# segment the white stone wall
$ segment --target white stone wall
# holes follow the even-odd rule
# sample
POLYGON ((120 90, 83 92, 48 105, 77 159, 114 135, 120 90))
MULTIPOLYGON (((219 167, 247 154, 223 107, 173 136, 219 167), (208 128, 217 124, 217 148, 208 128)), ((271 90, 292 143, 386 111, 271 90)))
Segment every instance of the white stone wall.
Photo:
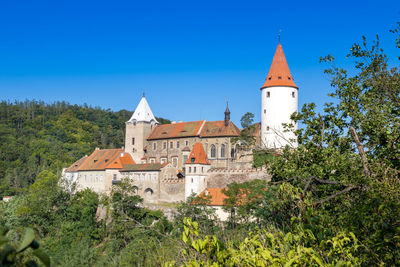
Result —
POLYGON ((157 201, 160 197, 160 171, 133 171, 129 172, 121 172, 121 179, 129 179, 133 185, 137 187, 137 194, 143 198, 145 202, 149 202, 149 203, 157 201))
POLYGON ((288 140, 296 138, 293 132, 289 132, 285 133, 281 123, 291 123, 290 117, 292 113, 297 112, 298 104, 298 89, 291 87, 282 87, 278 86, 276 87, 268 87, 261 90, 262 105, 261 116, 261 143, 267 148, 281 148, 288 144, 293 147, 297 147, 297 141, 291 142, 288 140))
POLYGON ((185 169, 186 169, 185 186, 185 200, 191 195, 194 193, 196 195, 200 194, 202 191, 206 189, 207 185, 207 181, 206 176, 207 176, 207 172, 210 168, 210 165, 190 164, 186 164, 185 169))

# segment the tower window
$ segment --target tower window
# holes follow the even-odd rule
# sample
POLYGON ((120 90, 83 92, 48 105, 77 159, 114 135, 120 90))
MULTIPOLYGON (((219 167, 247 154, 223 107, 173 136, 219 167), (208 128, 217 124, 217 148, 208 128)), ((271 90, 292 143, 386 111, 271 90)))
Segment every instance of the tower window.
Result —
POLYGON ((270 127, 268 126, 266 126, 266 130, 269 131, 270 129, 270 127))
POLYGON ((292 92, 292 98, 295 98, 295 92, 292 92))
POLYGON ((185 141, 185 146, 188 146, 188 141, 185 141))
POLYGON ((266 109, 264 109, 264 114, 266 114, 266 109))
POLYGON ((269 98, 270 96, 270 92, 268 90, 266 93, 266 97, 269 98))
POLYGON ((135 138, 132 138, 132 145, 135 145, 135 138))

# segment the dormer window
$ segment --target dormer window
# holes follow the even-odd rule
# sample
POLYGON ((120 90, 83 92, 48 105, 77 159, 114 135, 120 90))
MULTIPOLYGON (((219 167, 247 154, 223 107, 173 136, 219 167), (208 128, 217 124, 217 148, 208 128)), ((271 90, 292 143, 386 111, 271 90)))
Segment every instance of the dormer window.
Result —
POLYGON ((99 160, 95 159, 94 162, 95 163, 99 160))
POLYGON ((273 77, 269 77, 268 80, 271 80, 272 78, 273 77))
POLYGON ((278 76, 278 79, 281 80, 283 78, 280 76, 278 76))
POLYGON ((195 158, 193 156, 191 159, 191 163, 194 163, 195 162, 195 158))

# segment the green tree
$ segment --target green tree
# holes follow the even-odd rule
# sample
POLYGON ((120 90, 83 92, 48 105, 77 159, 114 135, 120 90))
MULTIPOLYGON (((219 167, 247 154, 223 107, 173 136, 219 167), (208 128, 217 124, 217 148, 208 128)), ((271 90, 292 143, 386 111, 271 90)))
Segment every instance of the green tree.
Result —
POLYGON ((243 115, 240 121, 241 121, 241 124, 242 128, 246 128, 250 127, 253 123, 254 118, 254 114, 249 112, 247 112, 247 113, 243 115))

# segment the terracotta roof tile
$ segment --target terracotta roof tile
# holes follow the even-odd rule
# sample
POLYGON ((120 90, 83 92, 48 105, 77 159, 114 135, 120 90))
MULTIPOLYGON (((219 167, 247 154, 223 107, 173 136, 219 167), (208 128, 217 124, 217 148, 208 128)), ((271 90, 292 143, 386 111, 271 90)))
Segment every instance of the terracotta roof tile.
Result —
POLYGON ((121 169, 127 164, 133 164, 135 163, 129 154, 130 153, 126 153, 121 149, 105 149, 101 150, 96 150, 89 156, 84 157, 79 160, 65 171, 90 171, 95 170, 116 169, 121 169), (78 167, 74 166, 78 163, 78 167), (122 152, 124 154, 121 156, 122 152))
POLYGON ((224 204, 224 200, 228 198, 223 192, 224 189, 227 189, 225 188, 207 188, 199 194, 199 197, 204 198, 210 198, 210 201, 208 205, 215 206, 223 206, 224 204))
POLYGON ((197 136, 198 132, 204 121, 191 121, 193 122, 188 122, 169 124, 158 125, 154 128, 153 129, 147 138, 147 140, 162 139, 174 138, 181 137, 188 137, 197 136))
POLYGON ((186 160, 186 164, 199 164, 210 165, 210 161, 208 159, 205 151, 202 144, 200 143, 195 143, 187 161, 186 160))
POLYGON ((78 160, 65 170, 67 172, 74 172, 79 170, 80 166, 84 163, 88 156, 87 155, 78 160))
POLYGON ((232 136, 239 136, 240 134, 240 129, 232 122, 230 120, 228 126, 225 126, 225 122, 223 121, 209 121, 211 122, 206 122, 200 133, 200 137, 211 137, 232 136))
POLYGON ((279 43, 276 49, 270 69, 267 77, 264 84, 261 89, 268 87, 277 86, 286 86, 298 88, 295 84, 292 76, 289 69, 281 44, 279 43))

